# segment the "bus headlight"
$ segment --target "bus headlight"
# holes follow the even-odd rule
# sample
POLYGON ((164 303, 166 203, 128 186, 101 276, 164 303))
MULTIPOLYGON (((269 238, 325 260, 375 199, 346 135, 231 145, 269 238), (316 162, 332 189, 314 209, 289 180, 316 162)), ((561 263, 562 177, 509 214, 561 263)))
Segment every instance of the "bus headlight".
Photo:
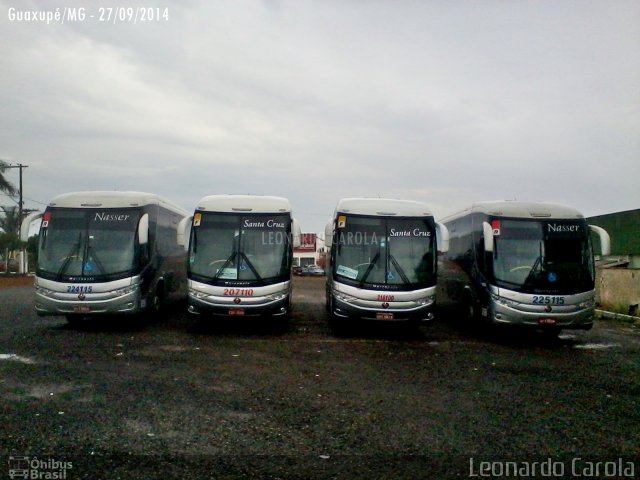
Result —
POLYGON ((356 298, 337 291, 334 291, 333 296, 338 300, 348 303, 353 302, 356 298))
POLYGON ((502 305, 511 307, 515 306, 519 303, 492 293, 491 296, 492 300, 502 305))
POLYGON ((201 299, 207 297, 208 295, 207 293, 191 288, 189 288, 189 292, 188 290, 189 295, 198 299, 201 299))
POLYGON ((588 300, 587 300, 578 304, 579 307, 582 308, 590 308, 595 306, 595 302, 594 299, 590 299, 588 300))
POLYGON ((55 293, 54 291, 35 285, 35 293, 46 297, 50 297, 54 295, 55 293))
POLYGON ((420 306, 424 306, 429 305, 435 302, 435 295, 429 295, 431 296, 424 297, 417 300, 417 302, 420 306))
POLYGON ((277 301, 282 300, 286 298, 288 294, 283 292, 279 293, 277 293, 269 295, 268 294, 266 298, 271 301, 277 301))
POLYGON ((139 285, 138 284, 134 284, 114 291, 113 293, 115 297, 124 296, 134 292, 138 290, 139 289, 139 285))

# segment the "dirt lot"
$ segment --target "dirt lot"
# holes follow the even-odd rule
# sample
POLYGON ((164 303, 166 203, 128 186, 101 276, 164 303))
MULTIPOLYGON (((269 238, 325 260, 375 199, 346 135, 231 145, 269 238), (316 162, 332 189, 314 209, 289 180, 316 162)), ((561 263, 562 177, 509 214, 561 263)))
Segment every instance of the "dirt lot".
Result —
POLYGON ((0 274, 0 289, 29 286, 33 285, 33 278, 35 278, 31 276, 15 275, 8 275, 0 274))
POLYGON ((532 334, 476 334, 463 329, 455 317, 442 314, 434 324, 409 332, 390 324, 356 325, 346 335, 332 333, 325 309, 323 277, 295 277, 292 315, 287 327, 262 320, 195 318, 181 309, 155 321, 97 319, 72 327, 61 317, 38 317, 33 309, 33 287, 0 290, 0 408, 0 464, 7 465, 8 455, 72 463, 67 479, 207 478, 273 480, 438 479, 478 477, 478 462, 553 460, 569 478, 574 457, 584 463, 603 458, 635 462, 634 471, 639 472, 640 408, 640 333, 635 326, 597 322, 591 332, 565 332, 555 340, 532 334))

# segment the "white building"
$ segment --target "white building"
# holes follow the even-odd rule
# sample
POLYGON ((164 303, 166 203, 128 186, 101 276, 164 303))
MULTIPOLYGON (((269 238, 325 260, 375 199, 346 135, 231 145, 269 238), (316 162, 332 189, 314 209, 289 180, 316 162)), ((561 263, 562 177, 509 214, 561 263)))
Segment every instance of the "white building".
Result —
POLYGON ((301 236, 301 243, 299 247, 294 248, 294 265, 303 267, 309 265, 320 265, 324 264, 324 260, 325 244, 324 239, 320 238, 316 233, 303 233, 301 236))

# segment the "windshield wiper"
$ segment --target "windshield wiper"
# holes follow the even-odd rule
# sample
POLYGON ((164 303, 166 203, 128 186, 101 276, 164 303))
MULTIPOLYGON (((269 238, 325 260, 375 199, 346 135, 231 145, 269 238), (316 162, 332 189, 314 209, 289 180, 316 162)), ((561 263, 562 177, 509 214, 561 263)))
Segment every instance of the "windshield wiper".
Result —
POLYGON ((245 253, 240 253, 240 255, 242 259, 253 273, 257 281, 263 284, 265 283, 263 278, 261 276, 248 258, 245 253))
POLYGON ((541 251, 541 253, 537 258, 528 274, 523 283, 523 286, 528 284, 532 279, 533 281, 534 274, 538 273, 538 270, 542 271, 541 267, 544 261, 544 258, 541 251))
POLYGON ((238 252, 234 251, 221 267, 219 269, 216 274, 213 278, 212 280, 218 280, 220 276, 224 271, 234 260, 238 253, 238 252))
MULTIPOLYGON (((92 259, 95 263, 96 265, 103 274, 107 274, 107 272, 99 258, 96 254, 96 253, 93 247, 89 244, 88 248, 87 249, 87 260, 92 259)), ((86 262, 83 266, 82 274, 84 275, 85 271, 84 272, 85 268, 86 262)))
POLYGON ((376 265, 375 265, 380 257, 380 252, 377 252, 374 256, 362 277, 360 281, 360 287, 361 289, 366 280, 373 269, 376 265))
POLYGON ((410 284, 411 282, 395 258, 392 254, 389 254, 389 257, 394 266, 396 270, 400 275, 403 281, 406 285, 410 284))
POLYGON ((56 274, 56 277, 59 282, 62 278, 62 276, 70 264, 73 257, 77 255, 77 252, 79 252, 82 241, 82 233, 79 231, 78 240, 72 247, 64 258, 64 261, 59 269, 56 274))

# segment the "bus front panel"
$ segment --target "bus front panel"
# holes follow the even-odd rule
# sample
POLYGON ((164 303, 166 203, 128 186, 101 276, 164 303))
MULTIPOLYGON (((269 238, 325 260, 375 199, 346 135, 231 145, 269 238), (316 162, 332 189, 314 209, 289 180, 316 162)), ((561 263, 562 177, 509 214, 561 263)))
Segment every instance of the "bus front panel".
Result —
POLYGON ((292 222, 290 213, 274 213, 248 214, 197 211, 194 215, 189 247, 189 312, 196 314, 226 315, 231 316, 284 315, 290 310, 292 255, 291 226, 292 222))
POLYGON ((139 208, 48 208, 44 213, 39 237, 38 252, 38 266, 36 272, 35 307, 38 315, 86 315, 136 312, 145 306, 141 297, 140 282, 144 256, 136 237, 137 227, 143 210, 139 208))
POLYGON ((592 248, 588 228, 584 220, 541 220, 490 218, 494 239, 494 251, 488 254, 486 277, 489 281, 489 302, 484 314, 494 323, 574 329, 590 329, 593 324, 595 292, 595 273, 592 248))
POLYGON ((336 231, 331 253, 331 269, 327 293, 330 312, 335 317, 390 321, 431 320, 433 316, 432 311, 435 302, 436 264, 436 243, 435 226, 432 217, 391 218, 338 213, 335 223, 336 231))
POLYGON ((36 313, 40 316, 56 315, 75 316, 80 316, 135 313, 146 307, 140 288, 140 277, 136 277, 97 283, 87 282, 89 283, 60 282, 36 277, 35 284, 35 305, 36 313))
POLYGON ((229 287, 214 286, 189 279, 189 304, 188 311, 193 314, 247 317, 262 316, 278 316, 285 315, 290 311, 291 281, 261 287, 257 286, 229 287))

